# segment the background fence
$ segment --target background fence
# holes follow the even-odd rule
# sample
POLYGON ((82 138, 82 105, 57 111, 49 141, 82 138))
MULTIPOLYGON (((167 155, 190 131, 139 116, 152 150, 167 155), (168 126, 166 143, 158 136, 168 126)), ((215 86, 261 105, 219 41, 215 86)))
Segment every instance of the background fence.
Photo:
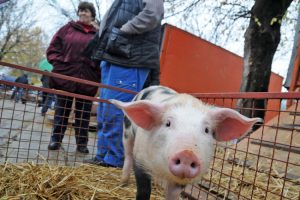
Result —
MULTIPOLYGON (((264 111, 277 115, 242 140, 225 143, 218 143, 213 161, 208 173, 199 184, 195 184, 187 187, 182 194, 184 198, 191 199, 291 199, 296 200, 300 199, 300 110, 299 106, 300 93, 249 93, 243 94, 237 93, 225 94, 192 94, 203 101, 220 106, 241 110, 258 110, 253 106, 246 108, 237 108, 236 103, 239 99, 247 99, 253 103, 258 100, 262 101, 266 104, 271 103, 278 105, 278 109, 264 111), (285 106, 287 102, 291 103, 289 107, 285 106)), ((91 158, 95 156, 97 148, 97 130, 96 109, 99 102, 107 102, 106 100, 60 91, 0 80, 1 87, 0 106, 0 164, 11 163, 40 163, 59 164, 67 166, 76 166, 82 163, 83 159, 91 158), (50 139, 54 117, 54 109, 50 108, 44 117, 41 113, 40 103, 41 99, 41 92, 46 92, 59 96, 65 96, 92 101, 93 105, 88 137, 89 154, 83 154, 76 152, 75 130, 75 122, 74 105, 72 108, 64 139, 62 143, 62 148, 58 151, 48 151, 48 146, 50 139), (11 100, 12 87, 24 88, 25 94, 23 100, 18 102, 11 100)), ((0 62, 1 65, 41 74, 63 78, 82 83, 109 88, 107 86, 78 79, 32 69, 28 69, 24 67, 0 62)), ((133 93, 134 92, 110 87, 112 89, 133 93)))

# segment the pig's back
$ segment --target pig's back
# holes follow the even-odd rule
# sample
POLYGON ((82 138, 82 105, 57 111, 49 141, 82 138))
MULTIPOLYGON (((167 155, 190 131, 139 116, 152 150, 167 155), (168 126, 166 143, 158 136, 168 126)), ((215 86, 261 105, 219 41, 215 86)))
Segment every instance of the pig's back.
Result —
POLYGON ((133 101, 142 100, 148 100, 154 103, 160 103, 176 95, 177 93, 177 92, 167 87, 161 86, 153 86, 146 88, 141 91, 134 97, 133 101))

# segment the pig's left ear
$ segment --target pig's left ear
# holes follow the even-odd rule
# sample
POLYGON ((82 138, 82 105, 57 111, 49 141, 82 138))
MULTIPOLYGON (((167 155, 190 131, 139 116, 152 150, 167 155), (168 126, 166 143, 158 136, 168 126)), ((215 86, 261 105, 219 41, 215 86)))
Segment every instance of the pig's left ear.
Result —
POLYGON ((146 130, 151 130, 153 127, 161 122, 161 118, 162 114, 164 111, 164 107, 161 105, 156 104, 152 103, 149 101, 145 100, 141 100, 127 103, 115 100, 110 100, 110 102, 119 108, 122 109, 129 118, 132 121, 138 126, 146 130))
POLYGON ((239 138, 246 134, 247 133, 251 130, 253 125, 258 122, 262 122, 264 121, 260 118, 249 118, 242 115, 236 111, 231 109, 225 108, 214 108, 211 114, 212 120, 216 122, 216 126, 214 138, 218 141, 228 141, 239 138))

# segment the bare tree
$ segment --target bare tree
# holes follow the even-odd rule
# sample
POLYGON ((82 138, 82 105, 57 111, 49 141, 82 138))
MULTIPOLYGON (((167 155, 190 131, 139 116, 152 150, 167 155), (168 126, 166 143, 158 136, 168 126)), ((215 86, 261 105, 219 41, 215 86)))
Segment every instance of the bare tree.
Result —
MULTIPOLYGON (((61 1, 53 0, 45 0, 45 2, 63 16, 67 18, 68 20, 72 20, 76 19, 77 15, 77 8, 78 4, 83 0, 71 0, 69 1, 71 6, 67 7, 64 6, 61 1)), ((92 0, 94 1, 90 1, 94 4, 96 11, 96 21, 98 21, 98 23, 101 19, 101 6, 105 0, 92 0)))
POLYGON ((237 33, 243 33, 246 29, 245 23, 246 24, 250 17, 250 11, 251 1, 246 1, 224 0, 220 1, 210 0, 191 0, 187 1, 181 0, 167 0, 165 6, 166 4, 166 11, 165 18, 167 22, 172 23, 175 21, 176 25, 200 37, 218 45, 225 46, 233 41, 240 39, 240 35, 242 35, 237 33))
MULTIPOLYGON (((219 45, 232 51, 232 46, 241 46, 241 47, 234 47, 237 52, 242 52, 242 48, 241 44, 244 40, 243 36, 248 26, 251 15, 251 9, 255 2, 255 0, 246 1, 242 0, 169 0, 165 0, 166 13, 165 16, 165 21, 172 24, 177 24, 175 25, 213 43, 219 45)), ((282 23, 282 40, 278 47, 283 47, 278 54, 278 56, 284 56, 290 52, 288 47, 292 46, 291 38, 293 35, 293 28, 296 21, 299 1, 294 1, 293 5, 290 6, 288 14, 286 14, 282 23)))
POLYGON ((21 44, 26 43, 28 38, 23 38, 23 31, 31 28, 35 23, 30 16, 32 12, 31 8, 32 2, 31 0, 21 3, 16 0, 10 0, 3 5, 0 9, 0 60, 2 60, 6 54, 9 54, 16 46, 21 44))
POLYGON ((44 57, 46 46, 45 37, 41 29, 39 28, 35 28, 33 29, 26 29, 20 30, 22 37, 22 43, 20 43, 16 45, 3 57, 3 61, 19 64, 29 67, 36 68, 38 67, 38 64, 44 57))

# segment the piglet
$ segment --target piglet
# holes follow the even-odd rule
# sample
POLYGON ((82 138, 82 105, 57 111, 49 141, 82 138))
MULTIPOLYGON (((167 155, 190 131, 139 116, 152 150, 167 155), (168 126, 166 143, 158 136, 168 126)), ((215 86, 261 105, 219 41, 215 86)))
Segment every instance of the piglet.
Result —
POLYGON ((231 109, 215 107, 204 103, 192 96, 187 94, 180 94, 169 88, 160 86, 153 86, 143 90, 134 98, 132 102, 126 103, 115 100, 110 101, 125 112, 124 122, 123 145, 124 145, 125 157, 121 180, 122 184, 128 184, 131 169, 134 169, 137 186, 136 200, 146 200, 150 199, 151 191, 151 178, 157 178, 162 179, 167 182, 166 193, 166 200, 178 200, 181 190, 188 184, 199 182, 202 175, 206 172, 213 157, 215 145, 214 141, 228 141, 239 138, 248 133, 256 122, 262 122, 261 118, 248 118, 231 109))

